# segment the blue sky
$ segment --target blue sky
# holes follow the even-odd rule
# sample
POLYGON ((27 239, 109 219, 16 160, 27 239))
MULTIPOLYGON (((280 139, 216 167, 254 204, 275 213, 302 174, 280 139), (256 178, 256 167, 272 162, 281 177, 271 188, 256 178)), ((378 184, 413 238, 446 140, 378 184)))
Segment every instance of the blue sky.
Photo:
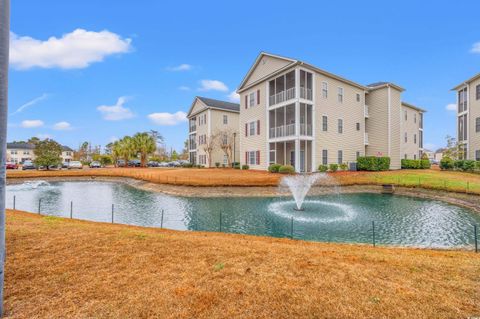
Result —
POLYGON ((187 112, 195 95, 228 100, 259 53, 265 51, 306 61, 326 70, 363 84, 379 81, 392 81, 407 89, 403 96, 403 100, 425 108, 428 112, 425 118, 425 146, 442 147, 446 134, 455 135, 455 112, 447 110, 447 105, 455 102, 455 94, 449 90, 455 85, 480 72, 480 1, 406 1, 391 3, 380 1, 305 2, 279 1, 272 2, 248 1, 237 2, 229 1, 123 1, 103 0, 61 1, 14 0, 12 4, 11 21, 12 41, 9 106, 9 140, 27 139, 32 136, 51 137, 74 148, 84 141, 103 146, 113 139, 140 131, 157 130, 165 137, 167 146, 181 149, 187 136, 187 126, 182 112, 187 112))

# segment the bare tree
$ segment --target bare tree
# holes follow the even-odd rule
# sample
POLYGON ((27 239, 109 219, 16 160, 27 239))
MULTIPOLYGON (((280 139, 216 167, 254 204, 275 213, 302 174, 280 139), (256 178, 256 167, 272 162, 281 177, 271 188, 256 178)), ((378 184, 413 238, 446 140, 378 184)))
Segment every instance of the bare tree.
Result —
POLYGON ((233 161, 234 152, 235 134, 236 133, 234 129, 229 128, 225 128, 220 130, 216 133, 218 137, 217 139, 217 143, 219 147, 224 153, 227 157, 228 168, 229 167, 230 167, 233 161))
POLYGON ((211 164, 212 158, 212 154, 217 147, 217 141, 219 136, 218 133, 216 133, 206 136, 205 142, 203 145, 203 149, 207 156, 208 166, 212 168, 212 162, 211 164))
POLYGON ((7 118, 8 110, 8 76, 9 54, 10 20, 10 0, 0 0, 0 316, 3 316, 3 297, 4 275, 4 264, 6 255, 5 244, 5 199, 6 177, 5 165, 6 157, 7 118))

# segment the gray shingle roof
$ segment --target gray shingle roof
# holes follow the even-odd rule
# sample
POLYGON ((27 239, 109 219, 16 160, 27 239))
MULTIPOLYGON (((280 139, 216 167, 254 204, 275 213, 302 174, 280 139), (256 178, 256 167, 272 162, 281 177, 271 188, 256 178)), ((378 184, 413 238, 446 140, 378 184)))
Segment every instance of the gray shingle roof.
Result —
POLYGON ((15 142, 11 143, 7 143, 7 149, 33 149, 36 147, 32 144, 26 143, 22 143, 15 142))
POLYGON ((236 103, 234 103, 223 101, 213 99, 209 98, 201 97, 196 97, 201 100, 203 103, 209 107, 217 108, 222 109, 233 111, 239 111, 240 109, 240 105, 236 103))
POLYGON ((63 145, 62 146, 62 151, 68 151, 72 152, 73 151, 70 147, 63 145))

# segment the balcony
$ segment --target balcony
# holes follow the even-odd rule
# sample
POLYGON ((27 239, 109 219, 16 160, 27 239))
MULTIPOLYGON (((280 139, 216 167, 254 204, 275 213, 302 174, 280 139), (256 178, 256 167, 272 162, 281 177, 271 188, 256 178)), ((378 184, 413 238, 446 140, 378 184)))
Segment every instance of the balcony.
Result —
POLYGON ((300 98, 309 100, 313 100, 313 98, 312 89, 307 88, 303 87, 300 87, 300 98))
POLYGON ((305 136, 312 136, 312 125, 308 124, 300 124, 300 135, 305 136))
POLYGON ((364 136, 364 145, 369 145, 369 138, 368 133, 365 133, 364 136))
POLYGON ((367 118, 369 117, 369 107, 370 106, 366 105, 364 107, 364 117, 367 118))
POLYGON ((290 136, 294 136, 295 134, 295 124, 293 123, 294 124, 283 125, 275 127, 270 128, 269 138, 277 138, 290 136))
POLYGON ((270 96, 269 99, 269 105, 273 105, 281 103, 295 98, 295 87, 293 87, 286 90, 270 96))
POLYGON ((189 130, 190 128, 190 133, 197 131, 196 130, 196 125, 194 125, 190 126, 189 130))

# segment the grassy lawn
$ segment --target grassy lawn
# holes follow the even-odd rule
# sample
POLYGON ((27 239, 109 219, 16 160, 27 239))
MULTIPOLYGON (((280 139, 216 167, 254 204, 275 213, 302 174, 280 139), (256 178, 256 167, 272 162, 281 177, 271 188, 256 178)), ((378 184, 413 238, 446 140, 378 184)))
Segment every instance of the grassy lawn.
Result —
MULTIPOLYGON (((65 170, 59 171, 7 171, 8 179, 20 178, 64 177, 73 176, 93 176, 128 177, 156 183, 167 184, 197 186, 277 186, 283 175, 253 170, 245 171, 229 169, 188 169, 184 168, 174 169, 136 168, 108 168, 102 169, 65 170)), ((355 185, 392 184, 408 187, 419 187, 469 193, 480 194, 480 175, 478 174, 450 171, 431 170, 404 170, 381 172, 343 172, 329 173, 332 178, 326 184, 355 185)))
POLYGON ((30 318, 39 317, 62 318, 106 318, 221 318, 239 317, 262 318, 324 317, 333 318, 461 318, 480 315, 480 291, 477 286, 480 275, 480 255, 471 252, 381 248, 357 245, 316 243, 291 240, 217 233, 185 232, 106 224, 39 216, 33 214, 7 211, 6 315, 10 318, 30 318))

